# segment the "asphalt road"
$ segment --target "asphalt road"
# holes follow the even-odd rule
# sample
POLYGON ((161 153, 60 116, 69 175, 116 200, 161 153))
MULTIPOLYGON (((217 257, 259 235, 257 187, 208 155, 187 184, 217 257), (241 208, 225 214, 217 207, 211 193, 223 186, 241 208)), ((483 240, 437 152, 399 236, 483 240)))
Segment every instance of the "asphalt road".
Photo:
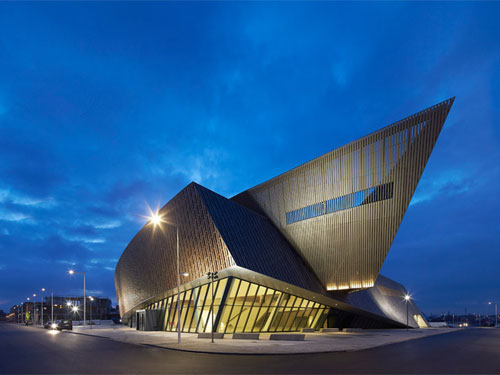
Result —
POLYGON ((68 333, 50 334, 45 330, 6 323, 0 325, 0 373, 171 373, 196 374, 219 373, 378 373, 495 373, 500 374, 500 329, 477 329, 471 328, 454 332, 356 352, 344 352, 317 354, 285 355, 234 355, 204 354, 176 351, 112 341, 107 339, 68 333))

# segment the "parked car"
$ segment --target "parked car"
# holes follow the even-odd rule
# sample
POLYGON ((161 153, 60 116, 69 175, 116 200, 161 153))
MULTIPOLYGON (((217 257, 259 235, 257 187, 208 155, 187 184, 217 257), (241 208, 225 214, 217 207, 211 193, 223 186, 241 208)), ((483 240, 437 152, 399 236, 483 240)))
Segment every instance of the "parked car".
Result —
POLYGON ((70 320, 64 320, 59 322, 58 321, 56 329, 60 331, 61 331, 64 329, 68 330, 72 330, 72 321, 70 320))
POLYGON ((53 328, 50 326, 52 326, 52 322, 50 321, 48 321, 44 323, 43 326, 45 329, 53 328))

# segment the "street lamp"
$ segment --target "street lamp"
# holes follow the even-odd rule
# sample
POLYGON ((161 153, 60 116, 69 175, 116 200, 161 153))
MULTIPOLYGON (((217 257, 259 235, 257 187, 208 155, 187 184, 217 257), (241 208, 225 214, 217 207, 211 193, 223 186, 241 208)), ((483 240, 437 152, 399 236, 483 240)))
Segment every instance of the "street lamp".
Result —
POLYGON ((164 221, 162 216, 155 212, 150 218, 150 223, 156 226, 161 226, 161 223, 165 223, 168 225, 174 226, 176 229, 176 246, 177 268, 177 310, 178 316, 177 321, 178 343, 179 345, 181 342, 181 327, 180 322, 181 318, 180 303, 180 276, 188 276, 189 274, 185 272, 181 274, 180 270, 179 253, 179 229, 178 225, 164 221))
MULTIPOLYGON (((498 316, 497 303, 494 303, 495 307, 495 329, 497 326, 497 318, 498 316)), ((490 305, 494 304, 490 301, 490 302, 487 303, 490 305)))
POLYGON ((44 295, 43 293, 45 292, 45 288, 41 288, 41 293, 42 291, 41 298, 41 324, 42 326, 44 322, 43 319, 43 299, 44 295))
POLYGON ((51 322, 53 325, 54 321, 54 308, 53 295, 53 291, 51 291, 51 322))
MULTIPOLYGON (((35 298, 33 298, 33 316, 32 320, 33 322, 33 326, 35 323, 35 308, 36 302, 35 298)), ((33 297, 37 297, 36 296, 36 295, 34 292, 33 297)))
POLYGON ((211 287, 212 300, 211 307, 211 319, 212 323, 211 336, 211 343, 214 343, 214 313, 213 309, 214 303, 214 291, 213 282, 218 279, 218 272, 208 272, 207 276, 210 281, 211 287))
POLYGON ((71 275, 76 274, 82 274, 83 276, 83 309, 84 307, 83 313, 84 317, 83 322, 83 327, 86 328, 86 276, 85 272, 77 272, 72 269, 71 269, 67 272, 71 275))
POLYGON ((93 322, 92 317, 92 303, 94 299, 92 296, 89 296, 90 304, 90 329, 92 329, 93 322))
MULTIPOLYGON (((27 297, 26 300, 28 301, 26 311, 27 314, 25 315, 29 315, 29 305, 30 297, 27 297)), ((28 324, 27 321, 27 316, 25 316, 25 323, 28 324)))
POLYGON ((406 321, 407 331, 409 327, 408 309, 409 301, 411 300, 411 296, 408 294, 407 293, 404 297, 404 299, 406 303, 406 321))

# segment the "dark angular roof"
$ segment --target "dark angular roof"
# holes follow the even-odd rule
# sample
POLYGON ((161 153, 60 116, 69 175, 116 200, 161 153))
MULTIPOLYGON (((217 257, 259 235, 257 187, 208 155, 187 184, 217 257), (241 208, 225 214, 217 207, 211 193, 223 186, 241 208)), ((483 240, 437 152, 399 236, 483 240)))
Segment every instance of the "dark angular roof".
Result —
POLYGON ((326 293, 320 282, 301 256, 297 253, 269 219, 202 186, 194 184, 221 236, 238 266, 260 273, 285 282, 322 294, 326 293))

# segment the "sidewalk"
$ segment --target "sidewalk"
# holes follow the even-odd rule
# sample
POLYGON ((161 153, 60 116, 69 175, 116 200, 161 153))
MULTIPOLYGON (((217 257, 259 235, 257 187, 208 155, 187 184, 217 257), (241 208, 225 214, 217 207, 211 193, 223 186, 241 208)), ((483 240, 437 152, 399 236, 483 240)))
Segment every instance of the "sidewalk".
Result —
POLYGON ((371 330, 356 332, 306 333, 305 341, 281 341, 269 340, 270 334, 261 334, 259 340, 239 340, 233 339, 231 334, 224 335, 224 339, 216 339, 214 344, 210 339, 198 339, 198 335, 193 333, 182 333, 182 343, 177 345, 177 332, 151 331, 140 331, 120 325, 114 327, 98 328, 73 327, 73 331, 63 331, 69 333, 89 335, 139 345, 145 345, 169 349, 205 353, 244 354, 287 354, 314 353, 361 350, 420 338, 435 335, 458 331, 458 329, 442 328, 411 329, 407 331, 403 329, 371 330))

